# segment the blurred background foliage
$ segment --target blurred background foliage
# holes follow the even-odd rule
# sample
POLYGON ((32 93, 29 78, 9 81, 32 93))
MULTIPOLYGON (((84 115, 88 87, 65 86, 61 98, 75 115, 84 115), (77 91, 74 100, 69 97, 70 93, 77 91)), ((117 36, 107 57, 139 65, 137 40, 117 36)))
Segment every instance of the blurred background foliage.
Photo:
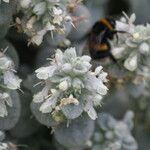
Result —
MULTIPOLYGON (((30 105, 34 91, 33 92, 32 86, 37 82, 33 74, 34 70, 38 68, 46 63, 46 58, 54 54, 54 49, 60 47, 64 50, 66 46, 59 44, 54 43, 49 40, 51 38, 45 36, 43 43, 39 46, 32 44, 28 45, 28 38, 26 34, 22 33, 18 33, 12 22, 9 28, 10 16, 11 12, 6 12, 7 20, 1 20, 5 18, 1 15, 4 11, 0 5, 0 48, 4 49, 7 45, 9 48, 7 52, 9 53, 9 49, 11 49, 10 55, 18 68, 16 69, 20 78, 24 79, 21 89, 25 92, 23 93, 25 94, 19 93, 21 102, 21 116, 18 122, 15 127, 8 131, 6 131, 7 136, 6 139, 18 144, 18 150, 55 150, 56 148, 62 150, 67 150, 66 141, 68 141, 70 136, 64 138, 64 142, 61 143, 63 138, 58 136, 60 135, 55 132, 55 138, 58 140, 54 140, 52 133, 51 135, 52 129, 48 128, 38 123, 33 116, 30 109, 30 105), (4 25, 3 22, 7 22, 4 25), (65 144, 62 146, 61 144, 65 144)), ((150 22, 150 1, 148 0, 84 0, 82 5, 76 11, 77 15, 81 14, 85 15, 89 17, 89 22, 84 22, 78 26, 77 24, 77 29, 82 31, 81 32, 77 32, 72 29, 71 34, 66 35, 65 39, 66 38, 70 39, 72 45, 77 48, 79 54, 81 54, 80 50, 82 50, 84 46, 85 48, 87 43, 85 39, 86 34, 90 31, 90 29, 95 22, 102 17, 111 16, 115 18, 120 18, 123 11, 130 15, 130 14, 135 13, 137 17, 136 23, 143 23, 150 22), (87 32, 82 32, 83 28, 87 28, 87 32)), ((135 95, 128 99, 129 96, 127 90, 116 86, 116 88, 110 90, 107 97, 103 101, 104 105, 101 109, 101 112, 108 112, 112 115, 117 119, 122 119, 126 111, 130 109, 135 112, 135 121, 134 119, 135 126, 133 130, 133 135, 137 141, 139 146, 139 150, 149 150, 150 144, 150 101, 149 97, 145 98, 138 96, 138 90, 135 90, 135 95), (137 95, 138 98, 133 97, 137 95)), ((86 124, 78 131, 71 129, 75 132, 82 132, 82 128, 86 128, 88 133, 92 132, 93 124, 86 121, 86 124)), ((23 16, 22 12, 14 13, 13 20, 17 16, 23 16)), ((10 11, 14 11, 14 8, 6 8, 10 11)), ((70 149, 71 150, 79 150, 79 147, 70 149)), ((56 37, 56 41, 61 39, 63 37, 56 37)), ((63 135, 69 135, 70 133, 66 131, 67 133, 64 132, 63 135)), ((76 136, 83 136, 84 139, 84 133, 76 136)), ((60 129, 61 132, 64 129, 60 129)), ((33 90, 37 91, 36 89, 33 90)))

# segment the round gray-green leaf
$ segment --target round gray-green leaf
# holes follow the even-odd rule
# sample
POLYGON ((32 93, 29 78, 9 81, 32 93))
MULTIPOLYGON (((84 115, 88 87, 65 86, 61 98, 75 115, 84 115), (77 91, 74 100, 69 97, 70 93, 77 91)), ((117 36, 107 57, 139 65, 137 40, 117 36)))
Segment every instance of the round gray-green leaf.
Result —
POLYGON ((2 1, 0 5, 0 25, 9 24, 12 20, 12 15, 15 13, 16 9, 16 0, 12 0, 14 1, 10 1, 9 3, 6 3, 2 1))
POLYGON ((83 110, 83 108, 82 104, 77 105, 71 104, 64 106, 62 109, 63 114, 65 115, 67 119, 74 119, 78 117, 82 114, 83 110))
POLYGON ((94 122, 95 121, 91 120, 86 114, 74 120, 69 124, 69 127, 67 127, 66 123, 62 124, 61 124, 57 127, 55 133, 54 131, 54 136, 57 142, 58 142, 65 147, 70 149, 73 148, 80 148, 84 147, 86 142, 90 139, 93 133, 94 129, 94 122))
POLYGON ((7 33, 8 29, 8 25, 0 25, 0 40, 4 38, 7 33))
POLYGON ((54 118, 53 120, 50 113, 45 113, 45 114, 39 111, 39 109, 41 105, 41 103, 36 103, 32 102, 31 105, 31 110, 36 119, 42 124, 46 126, 51 127, 56 126, 58 124, 55 120, 54 122, 54 118))
POLYGON ((20 93, 21 105, 22 109, 21 110, 21 116, 19 120, 15 126, 15 127, 10 130, 10 133, 15 137, 23 138, 28 136, 36 132, 38 129, 40 125, 32 115, 30 108, 30 104, 32 100, 32 96, 31 92, 24 88, 25 89, 21 89, 25 92, 23 93, 24 94, 20 93))

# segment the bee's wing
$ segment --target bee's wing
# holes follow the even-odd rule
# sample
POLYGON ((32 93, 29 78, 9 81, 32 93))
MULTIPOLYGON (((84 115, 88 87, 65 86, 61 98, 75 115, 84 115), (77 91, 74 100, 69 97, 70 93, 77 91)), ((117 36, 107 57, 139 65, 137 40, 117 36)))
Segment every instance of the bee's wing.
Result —
POLYGON ((106 32, 106 30, 103 30, 97 37, 97 41, 99 44, 102 43, 104 37, 106 32))

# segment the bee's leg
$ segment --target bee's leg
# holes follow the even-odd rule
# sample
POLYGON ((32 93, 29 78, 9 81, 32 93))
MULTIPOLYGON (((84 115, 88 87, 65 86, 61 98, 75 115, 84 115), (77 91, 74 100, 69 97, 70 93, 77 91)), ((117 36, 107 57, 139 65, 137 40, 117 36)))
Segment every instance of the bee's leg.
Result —
POLYGON ((117 39, 116 43, 118 44, 119 40, 118 34, 116 34, 116 39, 117 39))
POLYGON ((126 31, 116 30, 112 31, 115 33, 127 34, 131 36, 134 36, 132 34, 126 31))

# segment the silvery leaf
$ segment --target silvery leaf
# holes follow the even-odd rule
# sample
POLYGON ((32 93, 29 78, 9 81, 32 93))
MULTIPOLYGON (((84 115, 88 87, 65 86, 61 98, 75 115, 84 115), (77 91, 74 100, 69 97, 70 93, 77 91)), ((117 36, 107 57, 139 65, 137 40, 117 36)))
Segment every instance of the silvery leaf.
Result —
POLYGON ((67 119, 74 119, 78 117, 82 114, 83 110, 83 107, 81 103, 78 104, 80 105, 70 104, 69 104, 63 107, 62 110, 63 114, 65 115, 67 119))

